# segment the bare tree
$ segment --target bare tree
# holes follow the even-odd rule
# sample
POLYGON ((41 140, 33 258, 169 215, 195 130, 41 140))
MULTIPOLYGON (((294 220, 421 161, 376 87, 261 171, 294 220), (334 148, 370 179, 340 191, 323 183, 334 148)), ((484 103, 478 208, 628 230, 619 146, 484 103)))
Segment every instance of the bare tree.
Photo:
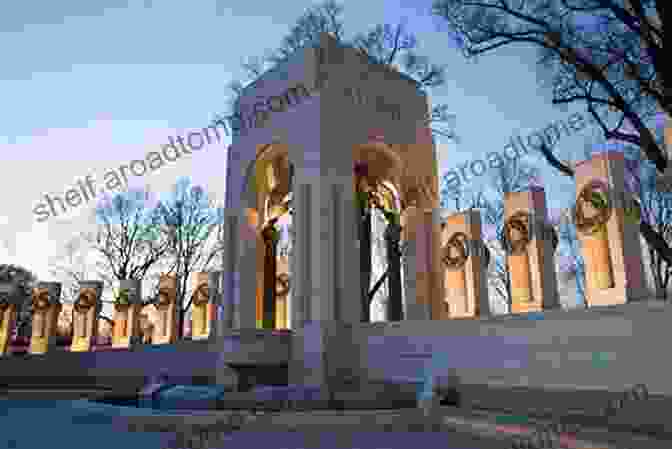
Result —
MULTIPOLYGON (((504 0, 435 0, 433 7, 434 14, 446 20, 453 33, 458 33, 465 43, 464 49, 466 57, 474 57, 513 43, 525 43, 536 47, 539 51, 538 65, 544 73, 552 74, 553 104, 583 103, 599 127, 607 141, 615 140, 635 145, 654 165, 660 175, 669 164, 663 146, 663 139, 655 136, 649 127, 654 121, 657 114, 671 115, 672 107, 663 86, 663 0, 626 0, 622 2, 606 0, 522 0, 515 2, 504 0), (586 26, 585 20, 593 22, 586 26)), ((643 220, 639 230, 647 242, 668 265, 672 264, 672 250, 663 235, 643 220)), ((546 145, 539 149, 549 164, 567 176, 573 176, 573 167, 561 161, 554 155, 550 146, 546 145)))
MULTIPOLYGON (((637 156, 637 148, 626 144, 625 152, 630 158, 626 160, 626 178, 629 182, 628 188, 638 200, 642 222, 648 225, 652 230, 663 238, 668 245, 672 244, 672 192, 659 190, 656 185, 656 177, 655 168, 648 162, 641 163, 637 156)), ((668 298, 668 289, 672 275, 672 264, 668 261, 649 244, 648 249, 648 266, 657 292, 661 294, 663 301, 668 298)))
MULTIPOLYGON (((91 248, 82 236, 76 236, 67 241, 63 249, 63 253, 54 261, 50 265, 50 274, 56 278, 62 285, 62 297, 64 301, 69 304, 74 304, 78 298, 80 287, 80 282, 88 280, 95 280, 105 276, 88 258, 91 248)), ((113 325, 113 320, 109 317, 102 315, 102 308, 98 317, 113 325)), ((100 299, 102 303, 112 303, 112 301, 100 299)), ((105 287, 110 288, 109 282, 103 281, 105 287)))
POLYGON ((180 305, 178 320, 178 332, 181 337, 184 325, 185 316, 191 305, 192 297, 185 303, 189 287, 188 281, 190 273, 204 271, 216 265, 217 261, 216 257, 223 252, 222 237, 223 208, 217 208, 200 186, 194 186, 188 178, 181 178, 174 184, 171 198, 161 202, 157 205, 158 217, 158 222, 168 243, 169 249, 167 255, 170 262, 168 271, 176 274, 178 279, 177 294, 177 304, 180 305))
MULTIPOLYGON (((357 34, 350 40, 346 39, 344 29, 343 6, 333 0, 327 0, 322 3, 309 8, 300 16, 278 48, 263 57, 250 58, 242 65, 250 81, 261 76, 266 70, 285 61, 302 48, 319 44, 320 33, 330 33, 340 44, 355 47, 368 56, 370 62, 393 68, 415 80, 420 90, 426 91, 445 85, 445 67, 431 63, 428 57, 417 54, 417 40, 413 33, 406 31, 406 27, 402 22, 394 26, 387 24, 374 26, 369 31, 357 34)), ((428 124, 433 124, 432 129, 435 136, 458 140, 454 130, 455 115, 449 113, 447 104, 436 104, 427 118, 428 124)), ((234 95, 229 99, 229 104, 235 113, 237 109, 237 103, 246 83, 234 81, 227 85, 234 95)))
POLYGON ((95 252, 99 254, 103 260, 101 264, 101 274, 108 274, 108 280, 124 280, 129 279, 142 280, 150 268, 165 256, 170 248, 169 241, 163 238, 155 239, 147 236, 148 230, 159 221, 158 210, 146 206, 150 196, 147 190, 131 190, 127 192, 119 193, 100 202, 96 207, 95 214, 98 220, 98 230, 92 235, 88 235, 87 239, 95 252))
POLYGON ((559 264, 559 281, 569 282, 573 280, 576 282, 576 295, 580 302, 585 305, 585 264, 582 255, 582 250, 580 242, 577 235, 570 208, 564 211, 558 218, 557 223, 558 235, 560 246, 562 252, 558 254, 559 264))

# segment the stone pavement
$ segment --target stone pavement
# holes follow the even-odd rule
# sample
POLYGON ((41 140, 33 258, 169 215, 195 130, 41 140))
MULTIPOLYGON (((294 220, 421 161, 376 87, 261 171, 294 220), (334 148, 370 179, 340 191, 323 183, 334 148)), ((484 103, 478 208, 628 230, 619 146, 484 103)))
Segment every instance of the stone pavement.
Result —
MULTIPOLYGON (((435 410, 435 414, 429 420, 420 409, 397 410, 339 411, 327 410, 299 412, 269 412, 215 411, 129 419, 130 431, 160 431, 183 435, 198 433, 225 434, 235 439, 236 433, 279 433, 293 432, 317 434, 355 434, 364 432, 389 433, 435 433, 444 434, 446 447, 454 447, 457 438, 470 445, 460 447, 514 449, 515 439, 531 435, 532 431, 550 422, 537 420, 527 425, 501 425, 503 417, 484 412, 467 412, 456 408, 442 407, 435 410)), ((670 448, 670 442, 597 427, 581 428, 575 435, 561 434, 558 447, 577 449, 659 449, 670 448)))

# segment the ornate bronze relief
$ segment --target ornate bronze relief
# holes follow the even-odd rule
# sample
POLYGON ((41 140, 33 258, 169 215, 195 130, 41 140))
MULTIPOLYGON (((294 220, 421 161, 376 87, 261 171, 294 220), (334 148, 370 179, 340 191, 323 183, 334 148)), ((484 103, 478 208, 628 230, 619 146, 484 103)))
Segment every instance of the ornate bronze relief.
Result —
POLYGON ((521 211, 514 214, 505 222, 504 229, 504 243, 505 249, 509 254, 514 255, 523 254, 525 251, 531 239, 530 230, 530 215, 526 212, 521 211))
POLYGON ((276 277, 276 297, 281 297, 287 295, 289 291, 290 287, 290 279, 287 273, 282 273, 276 277))
POLYGON ((208 283, 204 282, 200 284, 195 290, 192 296, 192 300, 194 305, 199 306, 203 305, 207 303, 209 299, 209 290, 208 283))
POLYGON ((95 304, 96 294, 95 289, 87 288, 81 288, 78 298, 74 305, 74 310, 80 313, 85 313, 95 304))
POLYGON ((49 298, 49 293, 48 289, 35 289, 33 292, 32 306, 35 311, 42 311, 48 309, 50 305, 49 298))
POLYGON ((455 271, 462 270, 467 261, 469 254, 468 236, 464 233, 460 232, 456 232, 450 237, 442 250, 442 260, 448 270, 455 271))
POLYGON ((613 207, 609 194, 608 187, 603 182, 594 180, 588 183, 581 191, 577 198, 574 214, 575 222, 578 231, 585 235, 592 235, 603 230, 611 215, 613 207), (588 216, 585 212, 585 207, 594 212, 588 216))

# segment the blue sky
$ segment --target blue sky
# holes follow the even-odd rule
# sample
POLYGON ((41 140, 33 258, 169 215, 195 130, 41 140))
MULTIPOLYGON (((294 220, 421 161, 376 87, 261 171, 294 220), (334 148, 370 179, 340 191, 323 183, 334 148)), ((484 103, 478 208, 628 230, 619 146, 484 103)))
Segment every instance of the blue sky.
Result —
MULTIPOLYGON (((100 178, 103 173, 135 159, 142 159, 147 152, 187 129, 203 127, 215 114, 226 111, 227 82, 244 77, 240 64, 248 56, 259 56, 276 47, 298 17, 313 1, 264 2, 200 0, 182 1, 111 0, 56 2, 25 0, 4 5, 0 21, 0 51, 3 55, 3 69, 0 73, 0 140, 3 206, 0 218, 0 260, 31 266, 44 280, 48 278, 47 262, 74 233, 90 228, 93 202, 38 224, 32 211, 46 193, 60 195, 90 172, 100 178)), ((535 49, 524 46, 503 48, 469 63, 452 46, 448 35, 429 14, 430 0, 344 0, 345 31, 348 37, 375 24, 404 22, 418 36, 420 52, 447 66, 447 83, 430 97, 432 101, 446 103, 457 116, 457 131, 462 139, 461 144, 439 143, 443 171, 473 158, 482 158, 490 151, 500 152, 512 134, 526 135, 574 112, 585 112, 580 104, 563 110, 552 107, 550 90, 538 87, 535 49)), ((156 192, 166 191, 178 176, 189 176, 223 202, 226 148, 229 138, 215 144, 144 177, 132 178, 131 186, 150 185, 156 192)), ((552 207, 566 206, 573 196, 573 183, 540 163, 552 207)), ((559 153, 565 158, 581 153, 588 129, 559 141, 559 153)))

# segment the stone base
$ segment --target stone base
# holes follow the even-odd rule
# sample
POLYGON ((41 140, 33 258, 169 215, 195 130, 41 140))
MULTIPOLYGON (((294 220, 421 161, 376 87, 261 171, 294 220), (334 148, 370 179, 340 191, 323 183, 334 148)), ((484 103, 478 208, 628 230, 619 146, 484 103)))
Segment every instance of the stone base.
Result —
POLYGON ((430 309, 428 305, 421 303, 412 303, 407 305, 405 311, 405 320, 428 320, 431 318, 430 309))
POLYGON ((136 336, 134 337, 130 337, 122 339, 118 342, 113 342, 111 346, 115 349, 120 349, 137 350, 142 344, 142 336, 136 336))

